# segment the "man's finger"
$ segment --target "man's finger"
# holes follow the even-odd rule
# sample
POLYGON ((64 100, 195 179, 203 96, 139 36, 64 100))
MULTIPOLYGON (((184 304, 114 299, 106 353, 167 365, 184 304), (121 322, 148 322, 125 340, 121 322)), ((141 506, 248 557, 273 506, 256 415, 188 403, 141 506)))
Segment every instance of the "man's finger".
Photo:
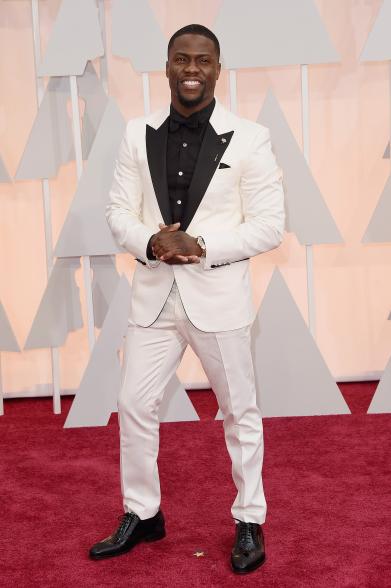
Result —
POLYGON ((179 221, 178 223, 170 224, 171 225, 166 225, 162 223, 159 223, 159 229, 164 232, 173 232, 178 230, 180 226, 180 225, 179 221))
POLYGON ((177 258, 181 260, 183 262, 187 262, 188 258, 188 256, 184 256, 178 253, 172 252, 167 252, 169 253, 165 253, 158 258, 162 261, 166 261, 169 260, 173 258, 177 258))
POLYGON ((192 263, 190 264, 196 263, 200 263, 200 259, 199 257, 195 255, 190 255, 192 256, 188 256, 188 263, 192 263))

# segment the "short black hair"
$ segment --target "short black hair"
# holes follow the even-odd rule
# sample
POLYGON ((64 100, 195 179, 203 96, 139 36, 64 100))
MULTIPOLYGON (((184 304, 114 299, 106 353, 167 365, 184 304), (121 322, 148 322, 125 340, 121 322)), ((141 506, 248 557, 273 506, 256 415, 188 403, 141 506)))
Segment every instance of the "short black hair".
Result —
POLYGON ((218 40, 215 34, 211 30, 204 26, 199 24, 190 24, 183 27, 175 32, 171 37, 168 44, 168 48, 167 53, 169 54, 171 48, 176 38, 186 34, 194 34, 201 35, 210 39, 213 41, 218 58, 220 58, 220 45, 218 40))

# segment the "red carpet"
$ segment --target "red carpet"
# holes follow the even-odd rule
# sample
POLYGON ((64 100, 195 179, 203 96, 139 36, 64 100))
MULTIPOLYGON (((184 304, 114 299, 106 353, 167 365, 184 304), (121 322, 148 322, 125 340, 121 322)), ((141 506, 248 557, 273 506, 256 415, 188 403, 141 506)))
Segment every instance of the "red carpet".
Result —
POLYGON ((235 577, 227 564, 235 527, 229 515, 234 490, 230 475, 230 465, 223 438, 221 422, 212 421, 217 408, 210 392, 191 392, 190 396, 202 420, 195 423, 164 424, 161 428, 160 471, 168 535, 162 542, 137 546, 130 554, 106 561, 92 562, 87 559, 89 545, 111 533, 121 512, 118 461, 118 431, 115 414, 106 428, 63 430, 62 426, 71 399, 63 401, 64 413, 60 416, 51 415, 51 401, 47 399, 6 401, 6 417, 0 417, 2 514, 0 586, 16 588, 69 587, 91 588, 126 586, 157 587, 240 586, 342 588, 383 588, 391 586, 391 415, 364 415, 376 384, 358 385, 340 386, 354 414, 341 416, 264 419, 265 445, 264 481, 269 510, 265 531, 268 561, 261 569, 245 577, 235 577), (196 558, 193 553, 203 551, 204 557, 196 558))

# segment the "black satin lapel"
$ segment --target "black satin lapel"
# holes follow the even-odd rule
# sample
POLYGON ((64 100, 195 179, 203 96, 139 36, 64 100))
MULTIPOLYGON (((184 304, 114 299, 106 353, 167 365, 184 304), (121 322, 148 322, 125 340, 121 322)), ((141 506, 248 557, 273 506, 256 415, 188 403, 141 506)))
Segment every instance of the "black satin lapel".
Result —
POLYGON ((161 126, 157 130, 146 124, 146 146, 148 163, 153 185, 160 210, 165 224, 172 224, 172 219, 169 198, 167 181, 166 158, 168 130, 169 118, 167 118, 161 126))
POLYGON ((193 176, 188 192, 188 196, 186 208, 181 224, 181 230, 186 231, 196 212, 225 151, 229 144, 234 132, 232 131, 219 135, 215 131, 211 124, 208 123, 200 150, 193 176))

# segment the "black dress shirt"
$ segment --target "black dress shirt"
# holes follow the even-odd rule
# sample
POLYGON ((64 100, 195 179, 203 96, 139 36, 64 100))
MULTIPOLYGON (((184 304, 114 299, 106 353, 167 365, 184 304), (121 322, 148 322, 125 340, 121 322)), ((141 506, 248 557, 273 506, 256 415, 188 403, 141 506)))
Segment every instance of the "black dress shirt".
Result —
MULTIPOLYGON (((173 224, 181 221, 187 202, 188 189, 192 179, 202 142, 209 120, 215 106, 215 98, 208 105, 201 110, 194 113, 188 117, 184 117, 176 111, 172 105, 170 109, 168 138, 167 139, 167 182, 173 224)), ((149 241, 147 249, 147 259, 155 259, 149 241)))

